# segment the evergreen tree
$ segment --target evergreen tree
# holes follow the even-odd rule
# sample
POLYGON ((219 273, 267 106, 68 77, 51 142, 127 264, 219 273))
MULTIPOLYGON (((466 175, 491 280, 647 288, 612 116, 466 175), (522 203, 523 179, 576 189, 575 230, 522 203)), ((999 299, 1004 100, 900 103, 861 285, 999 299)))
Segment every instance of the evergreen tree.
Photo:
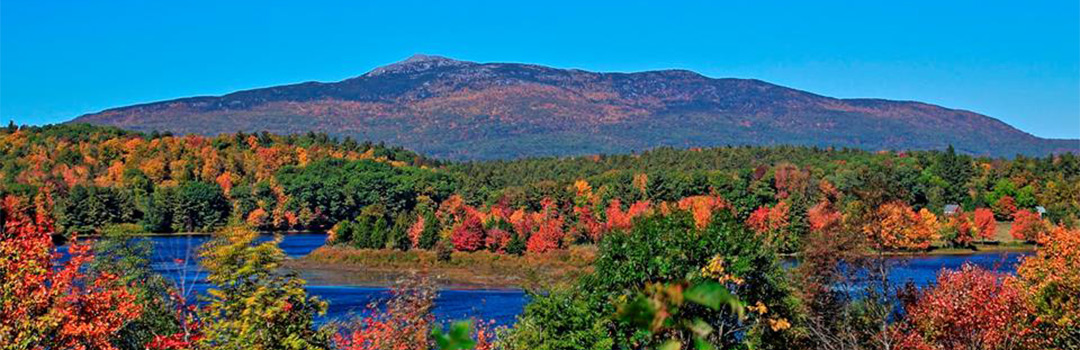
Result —
POLYGON ((418 242, 418 246, 423 249, 429 250, 435 248, 440 238, 439 233, 440 232, 439 221, 433 212, 429 211, 424 214, 424 221, 425 223, 424 228, 420 235, 418 242))
POLYGON ((410 238, 408 235, 408 230, 412 222, 411 216, 405 213, 401 213, 396 216, 394 221, 394 225, 390 232, 389 244, 390 244, 392 248, 402 251, 408 251, 411 247, 412 243, 410 238))

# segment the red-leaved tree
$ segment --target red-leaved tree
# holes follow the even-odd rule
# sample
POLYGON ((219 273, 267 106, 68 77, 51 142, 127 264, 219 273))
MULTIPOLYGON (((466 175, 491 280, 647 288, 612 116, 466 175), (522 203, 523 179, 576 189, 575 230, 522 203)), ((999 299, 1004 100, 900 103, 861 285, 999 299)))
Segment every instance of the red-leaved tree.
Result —
POLYGON ((22 198, 11 196, 4 198, 0 210, 3 226, 0 238, 0 280, 0 343, 14 348, 57 349, 116 349, 109 341, 127 322, 138 317, 141 312, 141 307, 133 303, 135 298, 112 274, 102 273, 91 277, 86 275, 79 269, 93 258, 88 245, 73 242, 69 247, 70 259, 56 269, 59 254, 55 253, 50 235, 54 227, 48 215, 52 200, 43 188, 32 209, 22 198))
POLYGON ((978 236, 984 240, 991 240, 995 238, 997 222, 994 216, 993 211, 987 208, 976 208, 974 212, 974 226, 978 236))
POLYGON ((466 215, 464 221, 455 227, 452 232, 450 238, 455 250, 470 252, 478 250, 484 247, 485 241, 484 230, 481 218, 477 215, 466 215))
POLYGON ((906 317, 893 328, 901 339, 899 349, 956 349, 1032 349, 1038 340, 1033 329, 1033 311, 1026 299, 1026 294, 1013 277, 989 271, 966 264, 959 270, 941 272, 936 285, 921 292, 912 303, 906 306, 906 317))
POLYGON ((1010 229, 1010 234, 1014 239, 1034 242, 1038 240, 1040 236, 1048 230, 1048 226, 1041 219, 1038 214, 1025 209, 1016 212, 1014 216, 1014 220, 1010 229))

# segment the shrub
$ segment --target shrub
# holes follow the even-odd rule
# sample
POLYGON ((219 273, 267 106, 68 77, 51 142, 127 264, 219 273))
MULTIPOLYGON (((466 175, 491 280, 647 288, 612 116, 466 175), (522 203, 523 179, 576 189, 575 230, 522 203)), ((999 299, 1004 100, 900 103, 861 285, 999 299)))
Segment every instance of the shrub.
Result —
POLYGON ((1040 218, 1038 214, 1025 209, 1016 212, 1014 216, 1014 220, 1010 229, 1010 235, 1015 239, 1030 242, 1036 242, 1048 229, 1047 224, 1040 218))
POLYGON ((450 243, 444 240, 437 243, 435 247, 435 251, 436 255, 438 261, 447 262, 451 261, 454 248, 450 243))
POLYGON ((1016 281, 1011 277, 981 269, 970 265, 965 265, 959 270, 941 272, 936 284, 919 293, 915 301, 906 307, 905 319, 894 326, 894 331, 900 333, 900 349, 981 349, 1032 348, 1035 342, 1032 313, 1023 290, 1017 287, 1016 281))
POLYGON ((484 245, 484 234, 485 234, 481 220, 477 215, 468 215, 463 222, 456 226, 452 231, 450 239, 454 249, 460 251, 471 252, 481 249, 484 245))

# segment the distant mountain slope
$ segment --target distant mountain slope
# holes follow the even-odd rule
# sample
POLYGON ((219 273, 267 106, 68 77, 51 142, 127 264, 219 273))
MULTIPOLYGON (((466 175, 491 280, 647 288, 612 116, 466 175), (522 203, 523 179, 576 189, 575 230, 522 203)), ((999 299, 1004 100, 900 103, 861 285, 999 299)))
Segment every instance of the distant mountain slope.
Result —
POLYGON ((1080 150, 1080 141, 1042 139, 1016 129, 1000 121, 980 114, 915 102, 868 99, 836 99, 751 79, 715 79, 682 69, 633 73, 598 73, 523 64, 465 62, 434 56, 417 55, 404 61, 381 67, 361 76, 334 83, 312 82, 242 91, 218 97, 195 97, 112 109, 79 117, 71 122, 110 125, 136 130, 210 134, 239 131, 302 132, 310 130, 399 145, 436 157, 455 159, 489 159, 531 156, 621 153, 663 146, 682 147, 791 144, 873 149, 937 149, 952 144, 960 151, 980 155, 1011 156, 1016 154, 1037 155, 1080 150))

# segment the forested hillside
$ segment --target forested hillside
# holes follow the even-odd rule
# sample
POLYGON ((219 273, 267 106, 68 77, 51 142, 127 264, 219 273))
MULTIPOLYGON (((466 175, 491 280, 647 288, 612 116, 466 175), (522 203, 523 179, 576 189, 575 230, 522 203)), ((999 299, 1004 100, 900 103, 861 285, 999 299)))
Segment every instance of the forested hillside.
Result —
POLYGON ((683 69, 626 73, 601 73, 514 63, 476 63, 435 56, 416 55, 406 60, 375 69, 363 75, 337 82, 310 82, 240 91, 221 96, 192 97, 110 109, 78 117, 71 122, 114 126, 147 132, 155 130, 212 135, 220 133, 269 131, 284 134, 313 131, 401 145, 433 157, 460 160, 512 159, 528 157, 623 153, 663 147, 712 147, 729 145, 847 147, 868 150, 943 150, 950 144, 963 154, 1010 157, 1019 154, 1034 156, 1080 150, 1080 140, 1041 139, 986 115, 918 102, 875 99, 842 99, 829 97, 753 79, 713 78, 683 69))
MULTIPOLYGON (((496 218, 507 223, 497 241, 528 240, 532 233, 508 229, 528 215, 532 226, 551 221, 556 247, 576 241, 592 241, 623 218, 670 205, 688 207, 707 204, 711 209, 729 208, 741 221, 770 213, 782 221, 785 250, 794 251, 809 227, 807 212, 827 199, 848 216, 860 216, 891 202, 912 213, 923 210, 940 217, 946 205, 955 204, 969 214, 979 208, 991 210, 998 221, 1011 221, 1016 213, 1045 208, 1044 218, 1057 222, 1074 223, 1080 213, 1080 165, 1074 154, 1014 159, 975 158, 950 151, 878 152, 790 147, 746 147, 679 150, 665 148, 634 154, 456 163, 431 162, 413 152, 350 140, 337 141, 324 134, 281 136, 266 134, 235 134, 212 137, 138 134, 111 128, 66 125, 7 129, 1 141, 3 191, 48 203, 56 214, 59 233, 93 233, 110 224, 136 223, 149 232, 211 231, 231 221, 247 222, 262 230, 324 230, 340 224, 346 229, 401 235, 410 230, 436 233, 464 227, 489 227, 496 218)), ((382 237, 372 247, 389 245, 382 237)))

